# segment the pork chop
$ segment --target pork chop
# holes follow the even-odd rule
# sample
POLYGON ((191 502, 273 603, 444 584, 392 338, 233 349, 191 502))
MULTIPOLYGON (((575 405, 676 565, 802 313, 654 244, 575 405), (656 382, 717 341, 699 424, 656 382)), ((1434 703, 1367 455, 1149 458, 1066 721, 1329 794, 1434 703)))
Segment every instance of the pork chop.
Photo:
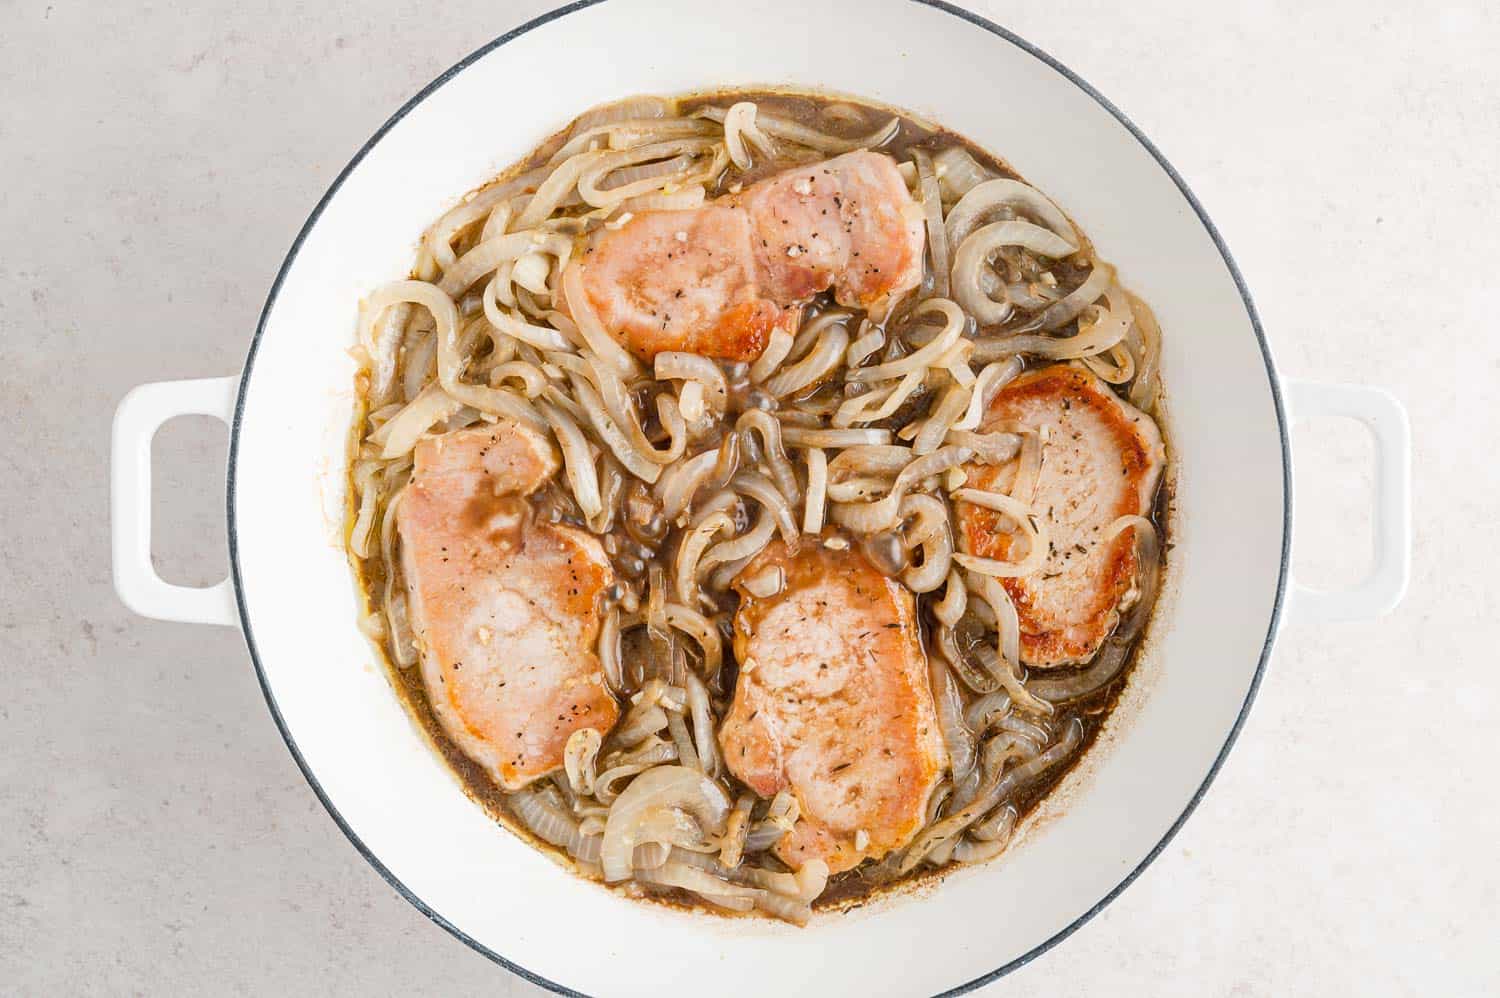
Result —
MULTIPOLYGON (((1165 457, 1160 431, 1151 418, 1123 401, 1095 376, 1081 367, 1059 364, 1024 373, 999 392, 987 411, 985 427, 1011 423, 1047 431, 1032 509, 1048 530, 1050 546, 1046 564, 1030 575, 1000 580, 1016 605, 1020 626, 1021 662, 1037 669, 1082 663, 1091 658, 1118 622, 1119 613, 1134 596, 1137 565, 1132 529, 1105 536, 1120 516, 1150 514, 1165 457)), ((1025 556, 1025 544, 1003 528, 1001 514, 960 502, 956 512, 963 551, 1010 562, 1025 556)), ((970 465, 968 485, 978 488, 1008 487, 1014 467, 970 465)))
POLYGON ((773 328, 796 331, 801 308, 766 296, 759 283, 748 213, 725 203, 711 203, 700 208, 639 213, 620 229, 606 232, 585 254, 582 275, 584 290, 605 328, 646 361, 663 351, 683 351, 727 359, 752 359, 762 351, 773 328))
POLYGON ((923 825, 929 796, 947 767, 946 753, 937 721, 912 593, 881 574, 842 537, 830 533, 819 543, 809 537, 794 554, 777 540, 742 570, 740 581, 780 567, 786 584, 778 595, 758 599, 737 583, 742 599, 735 621, 735 649, 740 667, 733 703, 720 729, 720 743, 729 770, 764 798, 790 787, 800 803, 800 820, 775 848, 779 857, 796 869, 810 859, 823 858, 834 873, 906 845, 923 825))
POLYGON ((579 268, 583 292, 607 331, 647 361, 662 351, 685 351, 722 359, 747 361, 759 355, 774 328, 796 330, 803 305, 815 294, 830 289, 841 304, 869 308, 916 287, 921 281, 925 231, 921 214, 891 157, 868 151, 858 151, 768 177, 743 191, 693 209, 641 212, 616 229, 602 231, 571 266, 579 268))
POLYGON ((738 199, 750 217, 759 274, 766 294, 778 301, 801 301, 830 288, 838 304, 870 309, 886 298, 914 289, 922 279, 925 229, 920 207, 914 202, 892 157, 865 149, 780 173, 749 187, 738 199))
POLYGON ((560 767, 567 738, 581 727, 607 734, 619 715, 595 651, 600 625, 598 595, 613 582, 613 571, 598 541, 585 531, 534 521, 526 496, 550 479, 560 464, 548 437, 519 423, 504 421, 426 439, 417 444, 413 479, 399 502, 397 518, 412 625, 420 651, 422 676, 434 715, 458 747, 504 788, 514 790, 560 767))

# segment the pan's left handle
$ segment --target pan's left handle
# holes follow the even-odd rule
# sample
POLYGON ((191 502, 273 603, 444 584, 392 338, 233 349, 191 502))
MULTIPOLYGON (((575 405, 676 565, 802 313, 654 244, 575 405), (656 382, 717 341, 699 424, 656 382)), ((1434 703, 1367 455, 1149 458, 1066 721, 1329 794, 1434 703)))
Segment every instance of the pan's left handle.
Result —
POLYGON ((143 384, 130 391, 118 404, 113 422, 111 500, 113 579, 118 596, 132 610, 144 616, 171 621, 237 626, 238 618, 231 581, 227 578, 214 585, 201 588, 169 584, 158 575, 151 561, 151 468, 153 439, 161 424, 178 415, 210 415, 230 424, 240 381, 237 376, 143 384))

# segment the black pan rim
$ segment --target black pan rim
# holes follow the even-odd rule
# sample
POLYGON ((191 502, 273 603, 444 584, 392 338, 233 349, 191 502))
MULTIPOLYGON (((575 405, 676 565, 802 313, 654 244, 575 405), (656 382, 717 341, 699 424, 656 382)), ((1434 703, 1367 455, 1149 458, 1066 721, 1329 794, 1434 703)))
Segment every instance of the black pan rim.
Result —
MULTIPOLYGON (((1289 427, 1280 382, 1267 338, 1247 285, 1221 234, 1181 175, 1129 117, 1081 77, 1047 53, 994 22, 944 0, 908 0, 953 15, 1008 42, 1057 72, 1095 101, 1130 132, 1175 184, 1212 240, 1236 286, 1260 347, 1277 420, 1283 479, 1283 528, 1278 581, 1268 627, 1255 672, 1240 711, 1200 786, 1159 841, 1119 884, 1073 921, 1025 953, 987 973, 940 993, 942 998, 967 994, 1033 961, 1077 931, 1131 885, 1162 852, 1199 805, 1238 738, 1264 678, 1285 607, 1289 575, 1292 528, 1292 483, 1289 427)), ((525 968, 479 942, 435 911, 393 874, 365 844, 333 805, 303 756, 279 709, 258 653, 241 575, 237 536, 236 494, 238 449, 246 396, 261 339, 283 284, 305 240, 347 178, 379 141, 415 108, 464 69, 505 44, 540 27, 607 0, 578 0, 545 13, 494 39, 455 63, 408 100, 371 135, 334 179, 299 230, 272 283, 248 350, 231 422, 226 484, 228 552, 240 625, 267 707, 292 757, 320 803, 357 851, 393 889, 428 918, 472 949, 533 984, 564 996, 583 994, 525 968)))

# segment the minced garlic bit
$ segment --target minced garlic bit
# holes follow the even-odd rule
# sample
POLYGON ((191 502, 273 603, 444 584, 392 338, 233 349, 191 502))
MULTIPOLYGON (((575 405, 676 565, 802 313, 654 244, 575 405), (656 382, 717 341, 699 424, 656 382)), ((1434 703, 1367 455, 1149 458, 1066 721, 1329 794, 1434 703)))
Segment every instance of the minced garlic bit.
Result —
POLYGON ((801 251, 800 247, 794 245, 787 247, 786 256, 794 258, 800 255, 801 251))
POLYGON ((846 538, 839 536, 831 536, 824 541, 825 548, 832 550, 845 550, 849 548, 849 543, 846 538))
POLYGON ((688 239, 687 232, 680 230, 675 233, 675 240, 680 243, 685 243, 688 239))
POLYGON ((865 829, 861 828, 856 831, 854 841, 856 850, 863 851, 869 846, 869 834, 865 829))
POLYGON ((481 645, 488 645, 492 638, 493 632, 489 627, 481 625, 477 629, 477 636, 481 645))
POLYGON ((812 191, 811 182, 805 179, 798 179, 793 185, 794 192, 800 195, 810 195, 812 191))

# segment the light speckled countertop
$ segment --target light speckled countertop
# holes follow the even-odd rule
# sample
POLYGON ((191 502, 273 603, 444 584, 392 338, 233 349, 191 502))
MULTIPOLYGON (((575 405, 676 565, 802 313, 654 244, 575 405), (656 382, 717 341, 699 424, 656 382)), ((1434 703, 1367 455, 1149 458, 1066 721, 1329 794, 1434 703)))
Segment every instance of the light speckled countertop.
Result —
MULTIPOLYGON (((109 581, 106 472, 109 416, 134 383, 237 371, 270 279, 305 215, 346 159, 395 107, 457 58, 550 4, 457 0, 426 8, 404 3, 87 4, 10 0, 0 41, 0 491, 6 538, 0 546, 0 825, 0 993, 536 994, 535 989, 463 947, 405 903, 361 860, 315 801, 272 726, 237 632, 141 621, 115 601, 109 581)), ((1071 66, 1129 113, 1186 177, 1218 224, 1251 285, 1284 375, 1387 385, 1409 406, 1415 437, 1416 550, 1411 595, 1396 614, 1378 622, 1286 630, 1241 742, 1194 818, 1135 886, 1071 939, 988 991, 996 995, 1473 994, 1500 991, 1500 812, 1493 764, 1500 755, 1494 566, 1500 555, 1500 405, 1494 265, 1500 257, 1500 8, 1484 2, 1238 3, 1212 16, 1191 0, 1113 5, 1059 0, 1047 4, 971 3, 1071 66)), ((1297 571, 1312 583, 1357 576, 1367 539, 1368 446, 1351 425, 1300 428, 1297 571)), ((160 564, 172 579, 205 584, 223 573, 222 428, 186 419, 163 430, 157 468, 160 564)))

